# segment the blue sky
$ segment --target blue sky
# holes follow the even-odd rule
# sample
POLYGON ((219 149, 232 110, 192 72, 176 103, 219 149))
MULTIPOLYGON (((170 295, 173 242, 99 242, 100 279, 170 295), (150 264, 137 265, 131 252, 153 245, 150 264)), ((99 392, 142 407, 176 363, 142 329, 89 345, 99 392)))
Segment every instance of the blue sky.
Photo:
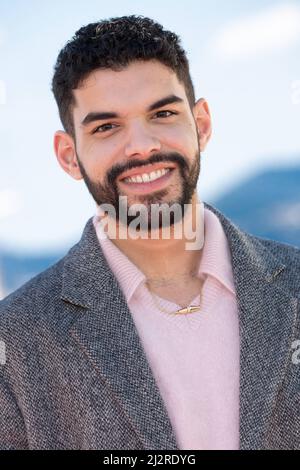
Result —
POLYGON ((19 251, 37 252, 69 246, 78 239, 86 221, 94 212, 95 206, 83 183, 74 181, 59 168, 53 150, 53 133, 61 127, 50 87, 53 68, 58 52, 79 27, 92 21, 125 14, 141 14, 153 18, 180 35, 190 61, 192 76, 198 98, 205 97, 209 103, 213 121, 213 132, 211 140, 202 158, 202 167, 198 188, 200 198, 208 202, 220 195, 240 180, 264 167, 300 163, 300 140, 299 131, 300 109, 300 2, 231 0, 198 1, 188 0, 179 3, 174 0, 131 2, 126 7, 126 2, 118 0, 113 2, 64 0, 60 1, 2 0, 0 7, 0 206, 0 246, 19 251))

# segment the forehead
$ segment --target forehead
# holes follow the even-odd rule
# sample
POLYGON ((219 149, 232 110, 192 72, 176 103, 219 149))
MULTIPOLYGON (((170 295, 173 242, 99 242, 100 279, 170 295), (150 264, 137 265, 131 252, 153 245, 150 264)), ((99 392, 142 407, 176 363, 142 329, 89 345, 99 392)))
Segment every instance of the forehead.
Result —
POLYGON ((187 103, 184 85, 178 79, 175 73, 166 66, 157 61, 139 61, 132 63, 126 68, 119 71, 115 71, 108 69, 98 69, 92 72, 86 79, 79 88, 73 91, 76 103, 74 110, 74 117, 79 119, 89 112, 102 110, 105 111, 114 111, 125 115, 131 112, 143 111, 152 103, 170 94, 174 94, 180 97, 187 103))

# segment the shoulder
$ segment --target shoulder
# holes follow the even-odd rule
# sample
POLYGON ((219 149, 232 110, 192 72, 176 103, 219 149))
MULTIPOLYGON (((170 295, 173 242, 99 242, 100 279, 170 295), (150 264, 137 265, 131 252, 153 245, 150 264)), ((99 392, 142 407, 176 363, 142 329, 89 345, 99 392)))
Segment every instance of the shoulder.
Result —
POLYGON ((266 248, 275 256, 284 263, 292 263, 297 265, 297 263, 300 268, 300 247, 281 242, 276 241, 265 238, 260 237, 252 237, 259 242, 266 248))
POLYGON ((266 257, 265 261, 267 261, 268 254, 271 253, 276 258, 284 264, 292 264, 299 267, 300 265, 300 246, 295 246, 285 243, 266 238, 260 237, 244 230, 227 217, 215 207, 204 202, 204 207, 217 216, 231 245, 234 244, 243 244, 245 248, 245 253, 252 255, 259 254, 257 255, 266 257))
POLYGON ((65 257, 54 264, 27 282, 15 291, 0 301, 0 327, 3 333, 3 328, 10 327, 14 324, 21 326, 21 324, 28 324, 33 321, 35 316, 47 311, 48 307, 59 298, 62 282, 62 274, 65 257))

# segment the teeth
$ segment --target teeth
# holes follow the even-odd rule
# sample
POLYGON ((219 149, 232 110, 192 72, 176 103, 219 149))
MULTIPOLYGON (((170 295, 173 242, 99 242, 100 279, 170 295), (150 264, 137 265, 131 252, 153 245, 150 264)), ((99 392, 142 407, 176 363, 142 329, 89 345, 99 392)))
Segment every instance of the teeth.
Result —
POLYGON ((170 171, 170 169, 163 169, 161 170, 153 171, 149 173, 144 173, 140 175, 135 176, 126 178, 125 177, 124 182, 138 183, 149 182, 156 180, 170 171))
POLYGON ((149 182, 150 180, 150 175, 146 173, 142 174, 142 180, 145 182, 149 182))

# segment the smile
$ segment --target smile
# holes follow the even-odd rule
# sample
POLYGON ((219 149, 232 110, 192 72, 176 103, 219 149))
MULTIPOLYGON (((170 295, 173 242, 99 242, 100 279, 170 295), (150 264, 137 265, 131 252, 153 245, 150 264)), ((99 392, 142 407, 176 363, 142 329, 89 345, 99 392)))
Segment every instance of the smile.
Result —
POLYGON ((125 178, 123 181, 127 183, 145 183, 157 180, 159 178, 160 178, 167 173, 171 171, 171 169, 167 168, 164 169, 150 172, 151 173, 145 173, 135 176, 125 178))
POLYGON ((120 183, 125 186, 132 192, 137 194, 150 192, 157 190, 162 189, 168 184, 169 180, 175 169, 176 168, 166 168, 166 167, 147 172, 139 173, 136 171, 134 175, 128 176, 120 180, 120 183))

